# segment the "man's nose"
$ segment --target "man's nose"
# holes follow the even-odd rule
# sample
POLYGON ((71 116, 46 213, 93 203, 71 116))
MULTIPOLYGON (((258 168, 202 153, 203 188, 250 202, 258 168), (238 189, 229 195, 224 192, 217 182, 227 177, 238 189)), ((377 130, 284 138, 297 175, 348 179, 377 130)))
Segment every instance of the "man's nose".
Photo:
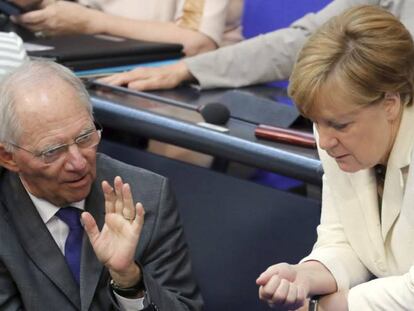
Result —
POLYGON ((66 162, 66 168, 69 170, 75 171, 82 170, 85 168, 87 162, 79 147, 75 144, 73 144, 68 147, 68 152, 66 162))

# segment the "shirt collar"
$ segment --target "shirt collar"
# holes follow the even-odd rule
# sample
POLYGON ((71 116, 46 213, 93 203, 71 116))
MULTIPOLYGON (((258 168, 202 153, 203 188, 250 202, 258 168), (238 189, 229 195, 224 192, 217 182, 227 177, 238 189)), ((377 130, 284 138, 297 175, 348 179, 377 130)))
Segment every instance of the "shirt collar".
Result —
MULTIPOLYGON (((61 207, 62 206, 57 206, 43 199, 37 197, 33 195, 26 189, 26 191, 31 199, 39 214, 45 224, 52 218, 61 207)), ((81 201, 72 203, 69 205, 75 207, 83 211, 85 208, 85 200, 81 200, 81 201)))

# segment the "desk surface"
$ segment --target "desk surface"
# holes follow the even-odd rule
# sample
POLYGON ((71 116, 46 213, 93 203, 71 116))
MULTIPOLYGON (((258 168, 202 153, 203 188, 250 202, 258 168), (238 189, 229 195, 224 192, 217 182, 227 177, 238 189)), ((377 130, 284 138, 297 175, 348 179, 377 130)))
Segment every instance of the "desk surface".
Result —
MULTIPOLYGON (((226 125, 230 131, 226 133, 217 132, 197 125, 202 119, 201 115, 195 110, 197 106, 207 103, 218 101, 223 94, 224 90, 199 91, 192 88, 185 88, 168 91, 162 91, 147 93, 149 97, 156 95, 156 99, 145 98, 134 94, 126 93, 123 89, 91 88, 90 93, 96 117, 104 125, 114 128, 208 154, 299 179, 312 184, 320 184, 323 171, 316 150, 258 139, 253 135, 256 124, 237 119, 231 118, 226 125)), ((279 101, 286 99, 284 92, 279 89, 262 86, 243 88, 243 91, 259 96, 279 101)))

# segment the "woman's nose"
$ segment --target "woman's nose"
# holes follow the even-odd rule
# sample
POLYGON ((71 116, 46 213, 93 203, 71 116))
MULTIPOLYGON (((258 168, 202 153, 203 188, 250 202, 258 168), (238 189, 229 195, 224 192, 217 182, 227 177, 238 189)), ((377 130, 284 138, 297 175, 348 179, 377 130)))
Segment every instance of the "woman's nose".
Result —
POLYGON ((326 151, 334 147, 338 144, 338 140, 334 134, 333 131, 327 128, 323 128, 319 127, 318 129, 319 139, 319 144, 320 148, 326 151))

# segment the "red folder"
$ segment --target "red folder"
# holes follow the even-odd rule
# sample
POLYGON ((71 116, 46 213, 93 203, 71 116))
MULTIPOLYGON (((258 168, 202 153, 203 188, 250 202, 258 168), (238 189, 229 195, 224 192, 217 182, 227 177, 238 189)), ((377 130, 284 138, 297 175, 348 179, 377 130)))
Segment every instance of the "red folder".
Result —
POLYGON ((255 130, 255 137, 261 138, 273 141, 285 143, 310 148, 316 148, 316 142, 313 134, 301 131, 270 126, 266 125, 258 125, 255 130))

